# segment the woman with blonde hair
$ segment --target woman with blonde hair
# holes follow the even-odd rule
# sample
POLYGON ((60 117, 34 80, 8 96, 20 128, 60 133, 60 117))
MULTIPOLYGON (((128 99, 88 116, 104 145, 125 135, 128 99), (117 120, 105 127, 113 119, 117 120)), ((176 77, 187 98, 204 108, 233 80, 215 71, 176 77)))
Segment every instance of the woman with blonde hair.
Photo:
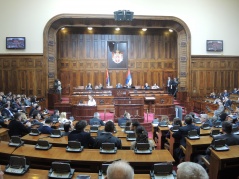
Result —
POLYGON ((70 122, 71 124, 71 121, 66 118, 66 112, 61 112, 60 115, 59 120, 58 118, 59 122, 59 123, 66 124, 64 123, 70 122))

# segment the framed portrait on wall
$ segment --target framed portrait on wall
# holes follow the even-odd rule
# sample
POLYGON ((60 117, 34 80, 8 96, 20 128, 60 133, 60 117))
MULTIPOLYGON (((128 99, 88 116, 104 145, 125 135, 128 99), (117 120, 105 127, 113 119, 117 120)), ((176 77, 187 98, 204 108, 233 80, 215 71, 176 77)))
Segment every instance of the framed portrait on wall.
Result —
POLYGON ((108 41, 107 44, 107 55, 108 65, 108 69, 127 69, 128 67, 128 42, 124 41, 108 41))

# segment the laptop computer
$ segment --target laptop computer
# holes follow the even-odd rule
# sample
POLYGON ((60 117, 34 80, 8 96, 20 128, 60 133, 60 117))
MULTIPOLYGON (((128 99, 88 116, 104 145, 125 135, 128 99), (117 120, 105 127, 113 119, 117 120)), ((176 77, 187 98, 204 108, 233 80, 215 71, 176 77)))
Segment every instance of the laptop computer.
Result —
POLYGON ((52 144, 49 144, 49 142, 45 140, 38 140, 36 146, 35 144, 35 149, 43 150, 47 150, 51 148, 52 146, 52 144))
POLYGON ((107 154, 113 154, 117 152, 117 146, 116 148, 114 143, 102 143, 100 150, 100 153, 107 154))
POLYGON ((215 140, 212 146, 213 149, 217 151, 228 151, 229 149, 230 148, 226 145, 226 141, 223 139, 224 140, 220 139, 219 140, 215 140))
POLYGON ((99 128, 99 126, 93 126, 95 125, 91 126, 90 127, 90 132, 93 133, 97 133, 99 128))
POLYGON ((29 134, 29 135, 36 136, 40 135, 41 133, 38 129, 32 128, 29 134))
POLYGON ((136 135, 133 131, 132 133, 128 133, 127 136, 126 140, 127 138, 127 141, 135 141, 136 139, 136 135))
POLYGON ((174 179, 176 177, 176 173, 177 172, 173 171, 173 164, 171 163, 157 163, 153 165, 153 170, 150 171, 150 175, 151 179, 174 179))
POLYGON ((151 154, 152 152, 152 148, 151 148, 149 143, 136 143, 135 146, 135 153, 138 154, 151 154))
POLYGON ((174 125, 171 129, 171 131, 175 132, 179 130, 180 125, 174 125))
POLYGON ((53 129, 51 134, 50 137, 53 138, 58 138, 62 137, 62 135, 61 130, 57 129, 53 129))
POLYGON ((188 137, 187 135, 188 138, 193 140, 198 139, 200 139, 200 137, 197 133, 197 130, 192 130, 188 132, 188 137))
POLYGON ((18 175, 22 175, 28 171, 29 167, 29 165, 26 165, 26 158, 21 156, 10 156, 10 160, 9 165, 7 165, 4 172, 9 174, 18 175))
POLYGON ((210 125, 205 123, 203 124, 202 124, 201 128, 205 130, 207 130, 211 129, 210 125))
POLYGON ((52 162, 52 166, 50 170, 49 171, 48 177, 51 178, 58 178, 71 179, 73 176, 75 169, 73 169, 71 168, 69 163, 56 162, 52 162))
POLYGON ((67 148, 66 146, 66 151, 71 152, 81 152, 82 151, 84 147, 80 145, 82 144, 81 143, 77 141, 69 141, 68 144, 67 148))
POLYGON ((24 143, 19 136, 12 136, 9 142, 9 146, 18 147, 19 147, 24 144, 24 143))

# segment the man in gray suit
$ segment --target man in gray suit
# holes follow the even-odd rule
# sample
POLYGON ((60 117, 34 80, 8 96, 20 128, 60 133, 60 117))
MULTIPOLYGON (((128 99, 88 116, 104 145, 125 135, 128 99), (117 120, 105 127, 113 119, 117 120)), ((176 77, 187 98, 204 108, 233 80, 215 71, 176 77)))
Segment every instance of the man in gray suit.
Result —
POLYGON ((224 111, 224 107, 222 102, 220 101, 218 102, 219 106, 218 109, 214 111, 214 116, 212 117, 217 119, 220 114, 224 111))

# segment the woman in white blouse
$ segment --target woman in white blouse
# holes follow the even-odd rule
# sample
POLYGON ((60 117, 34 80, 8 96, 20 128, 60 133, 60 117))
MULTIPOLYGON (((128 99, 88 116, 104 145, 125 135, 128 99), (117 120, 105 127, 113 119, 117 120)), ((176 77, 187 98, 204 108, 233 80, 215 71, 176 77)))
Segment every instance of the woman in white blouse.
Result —
POLYGON ((96 102, 92 96, 90 95, 88 95, 89 100, 88 101, 88 106, 96 106, 96 102))

